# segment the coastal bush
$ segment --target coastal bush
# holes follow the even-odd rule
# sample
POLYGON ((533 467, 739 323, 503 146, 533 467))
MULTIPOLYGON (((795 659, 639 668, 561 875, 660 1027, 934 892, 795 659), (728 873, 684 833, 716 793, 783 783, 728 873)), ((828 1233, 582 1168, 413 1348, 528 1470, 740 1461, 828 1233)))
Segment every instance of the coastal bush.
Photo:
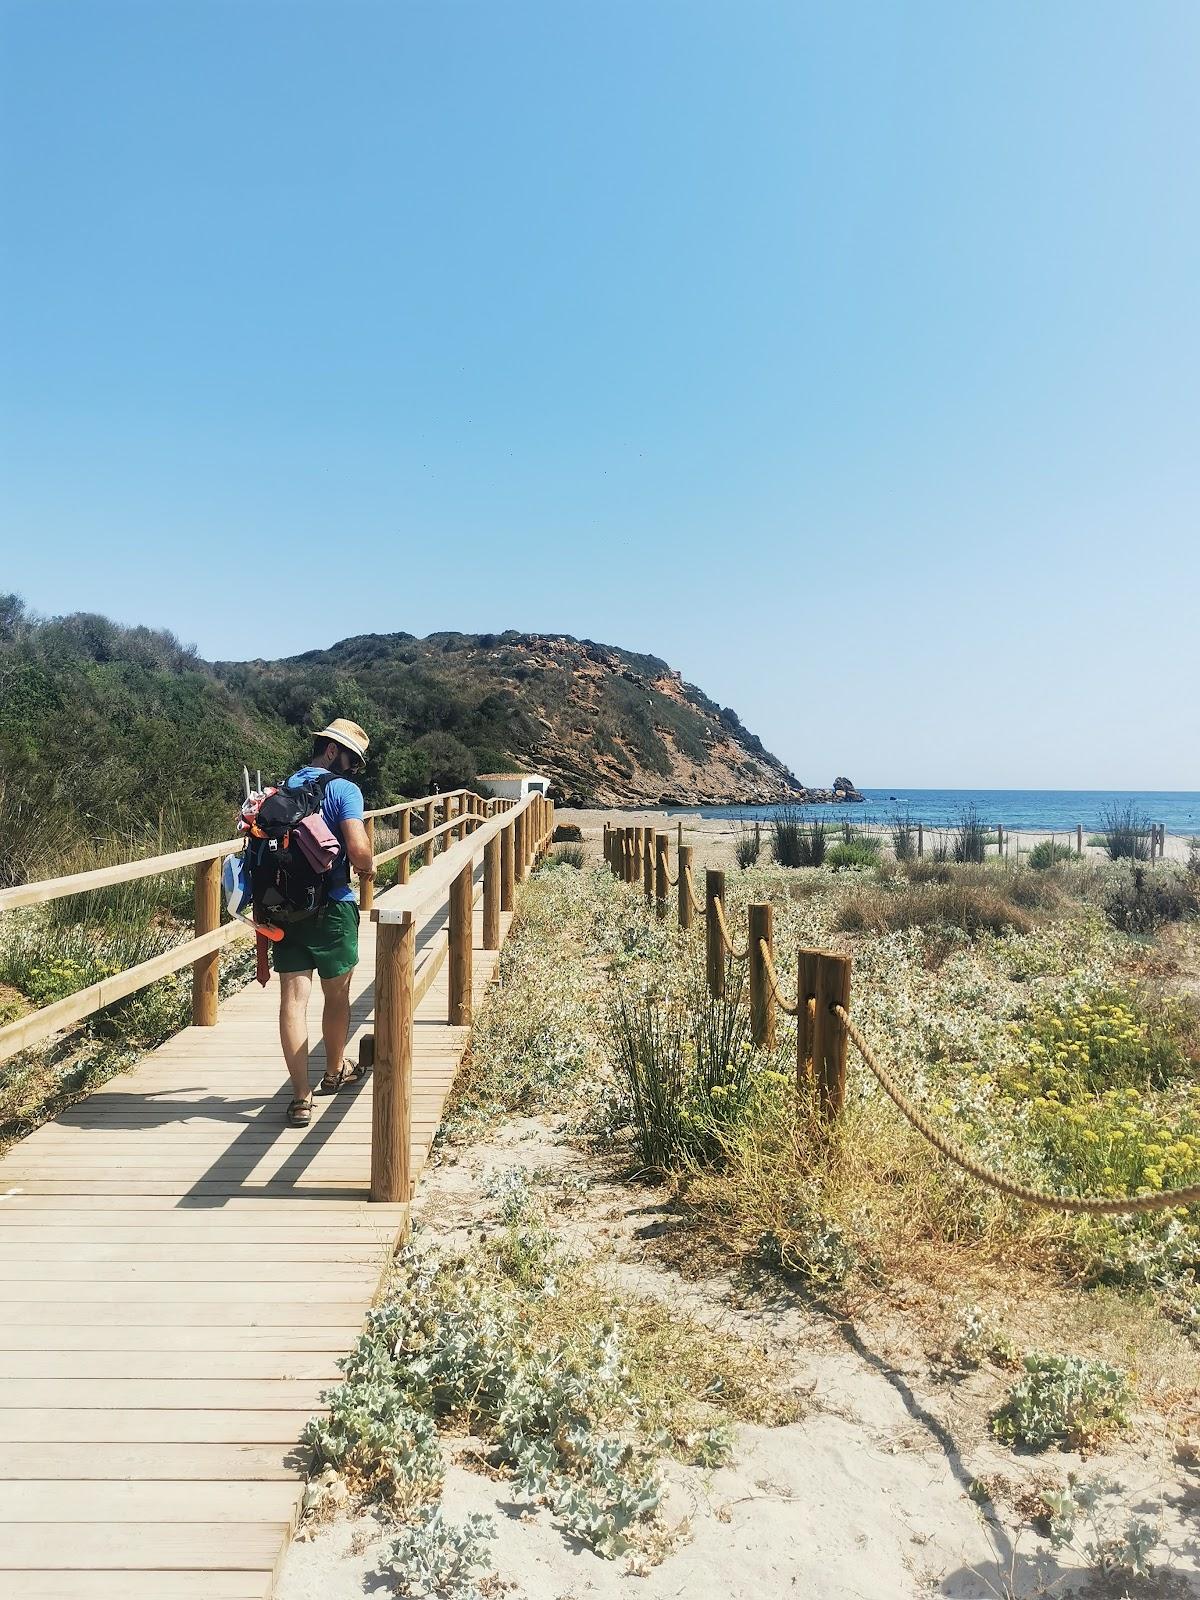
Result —
POLYGON ((760 855, 761 843, 760 829, 743 827, 735 845, 735 855, 738 866, 744 870, 757 864, 760 855))
POLYGON ((910 928, 942 928, 959 929, 970 937, 983 933, 1028 932, 1031 926, 1028 915, 997 889, 985 883, 956 882, 903 884, 893 888, 883 885, 858 892, 839 906, 834 925, 842 931, 883 933, 910 928))
POLYGON ((711 1161, 719 1154, 721 1130, 740 1121, 754 1090, 757 1063, 744 998, 744 968, 731 963, 724 996, 712 997, 702 973, 692 968, 677 992, 620 981, 615 985, 609 1021, 613 1068, 626 1089, 642 1160, 646 1165, 663 1171, 686 1161, 711 1161))
POLYGON ((1131 800, 1121 803, 1113 803, 1101 810, 1101 840, 1110 860, 1130 859, 1143 860, 1150 858, 1150 820, 1131 800))
POLYGON ((585 848, 580 844, 567 844, 554 847, 547 863, 552 866, 563 866, 578 869, 584 868, 586 859, 585 848))
POLYGON ((826 864, 835 870, 875 868, 879 863, 879 841, 865 836, 846 843, 839 843, 831 848, 826 857, 826 864))
POLYGON ((1028 864, 1033 870, 1041 871, 1060 863, 1073 859, 1074 853, 1069 846, 1063 845, 1051 840, 1041 840, 1029 853, 1028 864))
POLYGON ((776 808, 771 820, 773 858, 782 867, 796 867, 802 865, 800 843, 803 830, 802 813, 798 807, 785 803, 776 808))
POLYGON ((1185 869, 1166 868, 1152 869, 1136 864, 1127 876, 1116 883, 1109 892, 1104 903, 1105 914, 1114 927, 1131 934, 1148 934, 1162 924, 1196 918, 1200 913, 1200 896, 1195 875, 1185 869))
POLYGON ((902 863, 916 859, 917 825, 908 812, 894 814, 889 824, 895 860, 902 863))
POLYGON ((954 833, 952 847, 953 859, 957 862, 981 863, 985 860, 987 842, 991 831, 979 817, 975 805, 971 803, 962 810, 954 833))
POLYGON ((1024 1372, 992 1419, 993 1432, 1004 1441, 1041 1450, 1056 1442, 1068 1448, 1090 1448, 1127 1426, 1134 1397, 1127 1374, 1113 1365, 1080 1357, 1032 1353, 1024 1358, 1024 1372))

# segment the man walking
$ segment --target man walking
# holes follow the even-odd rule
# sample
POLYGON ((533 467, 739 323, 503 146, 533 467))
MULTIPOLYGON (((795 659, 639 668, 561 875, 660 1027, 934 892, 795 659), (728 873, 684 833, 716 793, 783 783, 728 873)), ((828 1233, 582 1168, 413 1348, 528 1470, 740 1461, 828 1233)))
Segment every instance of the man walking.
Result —
POLYGON ((272 946, 273 962, 280 984, 280 1039, 294 1095, 287 1114, 290 1125, 301 1127, 311 1122, 313 1096, 309 1081, 307 1014, 314 968, 321 981, 324 999, 322 1026, 326 1065, 320 1088, 326 1094, 357 1081, 362 1072, 344 1059, 350 1021, 349 991, 352 972, 358 961, 359 910, 350 882, 351 865, 361 878, 374 876, 373 855, 365 827, 363 793, 352 777, 364 768, 369 739, 360 725, 340 717, 315 734, 311 761, 287 779, 286 788, 333 775, 325 785, 322 801, 322 818, 343 847, 329 870, 326 901, 312 918, 287 924, 283 938, 272 946))

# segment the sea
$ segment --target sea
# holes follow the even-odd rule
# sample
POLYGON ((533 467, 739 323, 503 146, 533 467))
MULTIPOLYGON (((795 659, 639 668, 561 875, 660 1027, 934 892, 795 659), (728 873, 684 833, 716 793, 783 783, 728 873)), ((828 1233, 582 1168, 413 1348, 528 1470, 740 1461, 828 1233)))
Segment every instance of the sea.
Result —
MULTIPOLYGON (((865 803, 819 804, 797 808, 808 818, 887 826, 896 815, 905 814, 929 828, 953 828, 972 805, 981 821, 1013 830, 1067 833, 1081 824, 1086 833, 1100 830, 1107 811, 1130 804, 1147 821, 1164 825, 1166 833, 1200 837, 1200 792, 973 789, 882 789, 861 790, 865 803)), ((739 820, 769 819, 779 808, 771 806, 671 808, 670 813, 739 820)))

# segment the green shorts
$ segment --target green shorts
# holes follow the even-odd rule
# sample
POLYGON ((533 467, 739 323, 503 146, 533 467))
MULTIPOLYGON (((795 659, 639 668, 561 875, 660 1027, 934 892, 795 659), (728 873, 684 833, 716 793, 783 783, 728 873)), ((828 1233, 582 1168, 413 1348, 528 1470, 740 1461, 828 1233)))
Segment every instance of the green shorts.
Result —
POLYGON ((271 945, 274 970, 278 973, 310 972, 315 968, 322 980, 336 978, 352 970, 358 964, 359 908, 355 901, 329 901, 312 918, 288 925, 282 940, 271 945))

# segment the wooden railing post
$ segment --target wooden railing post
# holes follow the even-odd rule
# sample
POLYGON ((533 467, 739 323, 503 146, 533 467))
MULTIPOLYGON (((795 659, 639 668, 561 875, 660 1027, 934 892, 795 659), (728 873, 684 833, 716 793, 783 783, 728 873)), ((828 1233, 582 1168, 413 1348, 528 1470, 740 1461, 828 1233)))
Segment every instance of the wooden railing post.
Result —
POLYGON ((640 867, 638 831, 636 827, 628 826, 625 830, 625 851, 623 861, 623 882, 632 883, 634 875, 634 865, 637 861, 640 867))
POLYGON ((850 958, 820 952, 815 977, 815 1000, 813 1026, 812 1051, 822 1120, 829 1122, 841 1113, 844 1103, 848 1037, 841 1019, 834 1014, 833 1006, 840 1005, 849 1012, 852 962, 850 958))
POLYGON ((1083 845, 1082 825, 1077 825, 1076 834, 1076 838, 1077 848, 1076 852, 1078 856, 1082 857, 1083 845))
POLYGON ((815 1004, 818 966, 821 952, 802 947, 798 952, 797 971, 797 1054, 796 1084, 798 1098, 811 1092, 813 1081, 813 1008, 815 1004))
POLYGON ((501 830, 500 838, 501 852, 501 910, 510 912, 514 909, 515 897, 515 849, 514 824, 510 823, 501 830))
POLYGON ((753 1041, 758 1045, 768 1049, 773 1048, 775 1041, 775 1008, 762 947, 763 941, 773 956, 772 907, 768 902, 749 905, 749 973, 751 1029, 753 1041))
MULTIPOLYGON (((219 926, 221 905, 221 858, 215 858, 198 863, 195 870, 194 888, 195 936, 211 932, 219 926)), ((193 963, 192 1020, 195 1026, 215 1026, 218 1019, 219 989, 219 951, 214 951, 193 963)))
POLYGON ((603 827, 602 840, 602 852, 603 858, 606 864, 611 864, 611 856, 610 852, 611 838, 609 824, 605 823, 603 827))
POLYGON ((498 835, 490 839, 485 846, 484 853, 483 940, 483 948, 489 950, 500 949, 501 871, 501 854, 500 839, 498 835))
MULTIPOLYGON (((373 906, 374 898, 374 877, 359 877, 359 900, 360 912, 369 913, 373 906)), ((375 818, 371 817, 365 820, 365 829, 372 856, 375 856, 375 818)))
POLYGON ((450 887, 448 935, 449 951, 449 1005, 448 1020, 451 1025, 467 1025, 471 1022, 472 1006, 473 888, 472 866, 469 861, 454 879, 450 887))
POLYGON ((655 893, 657 913, 660 919, 665 919, 668 911, 669 871, 669 834, 659 832, 655 837, 656 852, 655 857, 655 893))
POLYGON ((514 878, 516 883, 522 883, 525 878, 527 813, 518 812, 514 818, 514 878))
MULTIPOLYGON (((426 834, 431 833, 435 825, 435 805, 434 801, 429 801, 424 809, 422 832, 426 834)), ((435 841, 431 840, 423 848, 424 865, 428 866, 432 863, 435 847, 435 841)))
MULTIPOLYGON (((407 843, 411 836, 411 825, 410 810, 406 808, 399 814, 399 842, 403 844, 407 843)), ((397 880, 400 885, 407 884, 410 880, 411 873, 410 854, 404 853, 398 859, 398 873, 397 880)))
POLYGON ((715 997, 724 996, 726 963, 724 945, 718 917, 718 906, 723 907, 725 888, 725 873, 716 869, 706 869, 706 969, 709 992, 715 997))
POLYGON ((380 922, 378 929, 375 988, 375 1052, 372 1076, 372 1137, 370 1199, 379 1202, 407 1202, 410 1198, 410 1163, 412 1071, 413 965, 416 926, 408 915, 403 922, 380 922))
POLYGON ((641 871, 645 899, 648 905, 653 903, 654 897, 654 844, 655 836, 653 828, 646 828, 643 832, 641 871))
POLYGON ((917 832, 917 857, 923 857, 924 832, 923 823, 919 822, 917 832))
POLYGON ((677 851, 677 861, 678 881, 677 886, 678 902, 678 923, 681 930, 690 930, 693 922, 693 908, 689 885, 689 878, 692 859, 692 847, 680 844, 677 851))

